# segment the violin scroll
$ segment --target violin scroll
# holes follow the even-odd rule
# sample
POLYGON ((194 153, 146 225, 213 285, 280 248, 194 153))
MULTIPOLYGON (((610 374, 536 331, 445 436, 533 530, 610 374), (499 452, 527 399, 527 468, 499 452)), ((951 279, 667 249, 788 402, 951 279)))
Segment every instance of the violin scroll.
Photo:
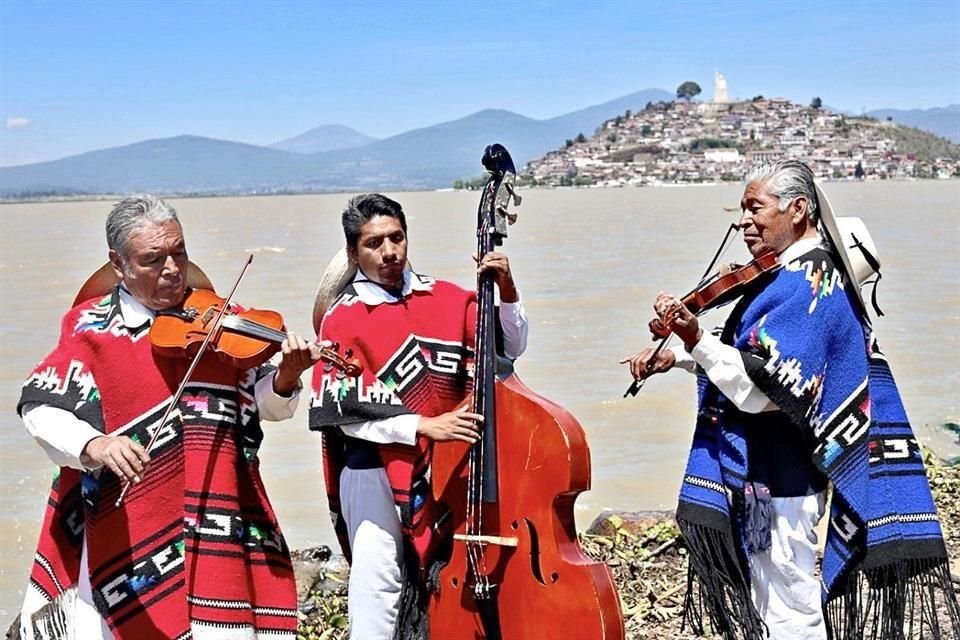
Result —
POLYGON ((321 360, 343 371, 346 376, 351 377, 359 376, 363 371, 363 366, 357 358, 352 357, 352 350, 348 349, 342 356, 339 352, 339 344, 334 343, 328 347, 319 346, 319 356, 321 360))

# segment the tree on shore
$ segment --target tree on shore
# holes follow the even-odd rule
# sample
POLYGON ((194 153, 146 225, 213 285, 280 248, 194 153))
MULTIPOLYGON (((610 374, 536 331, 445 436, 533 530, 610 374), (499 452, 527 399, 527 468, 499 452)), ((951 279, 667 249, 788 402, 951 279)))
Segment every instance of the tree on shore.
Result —
POLYGON ((689 100, 701 93, 701 87, 696 82, 690 81, 686 81, 677 88, 676 94, 678 99, 682 99, 689 100))
POLYGON ((822 101, 820 97, 814 97, 810 103, 810 107, 815 110, 820 110, 822 107, 822 101))

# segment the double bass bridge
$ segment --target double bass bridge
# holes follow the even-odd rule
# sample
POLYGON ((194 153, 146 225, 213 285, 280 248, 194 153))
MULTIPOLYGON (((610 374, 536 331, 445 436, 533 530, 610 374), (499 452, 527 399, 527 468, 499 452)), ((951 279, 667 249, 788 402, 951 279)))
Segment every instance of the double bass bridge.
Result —
POLYGON ((495 545, 509 547, 517 547, 519 544, 519 538, 515 537, 486 535, 454 534, 453 539, 468 543, 495 545))

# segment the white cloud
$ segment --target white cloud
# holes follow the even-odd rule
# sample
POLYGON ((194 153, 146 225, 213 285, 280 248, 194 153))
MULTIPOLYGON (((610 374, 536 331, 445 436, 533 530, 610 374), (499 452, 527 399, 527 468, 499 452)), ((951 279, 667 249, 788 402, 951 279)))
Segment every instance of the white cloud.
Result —
POLYGON ((30 118, 20 117, 7 117, 6 120, 5 127, 8 129, 23 128, 29 126, 31 122, 30 118))

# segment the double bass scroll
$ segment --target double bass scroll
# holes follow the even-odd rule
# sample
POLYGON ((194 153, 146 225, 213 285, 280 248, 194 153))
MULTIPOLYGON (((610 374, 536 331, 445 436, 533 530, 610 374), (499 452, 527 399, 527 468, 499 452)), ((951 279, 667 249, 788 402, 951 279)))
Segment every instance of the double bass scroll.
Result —
MULTIPOLYGON (((624 627, 619 600, 609 567, 585 556, 578 543, 573 510, 577 495, 590 488, 590 454, 582 427, 569 412, 526 387, 512 371, 498 370, 494 336, 494 285, 491 273, 479 275, 473 411, 485 416, 481 437, 475 445, 440 441, 433 444, 432 481, 434 497, 448 508, 454 530, 446 565, 440 572, 428 606, 431 638, 447 640, 526 640, 572 638, 583 640, 623 640, 624 627)), ((478 213, 478 252, 482 256, 503 242, 508 224, 516 218, 507 211, 510 204, 521 202, 514 189, 515 168, 509 154, 502 145, 490 145, 485 151, 483 163, 491 175, 485 186, 478 213)))

